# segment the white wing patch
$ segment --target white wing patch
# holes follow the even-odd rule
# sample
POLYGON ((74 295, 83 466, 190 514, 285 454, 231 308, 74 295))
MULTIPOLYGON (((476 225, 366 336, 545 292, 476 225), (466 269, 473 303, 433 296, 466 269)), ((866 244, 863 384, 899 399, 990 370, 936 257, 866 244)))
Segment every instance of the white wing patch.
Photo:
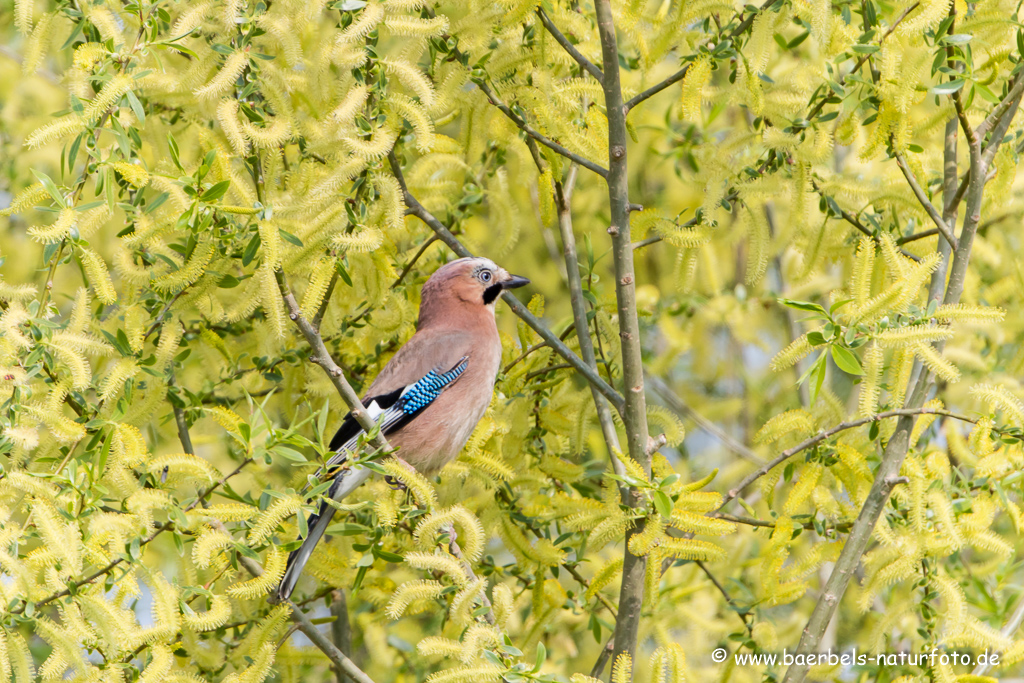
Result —
POLYGON ((376 420, 376 418, 385 412, 378 404, 375 400, 373 402, 365 407, 371 419, 376 420))

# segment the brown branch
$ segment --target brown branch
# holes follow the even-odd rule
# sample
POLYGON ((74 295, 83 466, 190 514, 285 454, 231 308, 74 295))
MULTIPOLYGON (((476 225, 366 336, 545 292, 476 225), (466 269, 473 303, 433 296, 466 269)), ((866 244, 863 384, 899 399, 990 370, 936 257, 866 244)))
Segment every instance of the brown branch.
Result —
POLYGON ((900 169, 911 188, 915 196, 935 225, 938 231, 955 251, 957 239, 951 232, 945 221, 931 202, 906 162, 902 154, 897 151, 895 158, 900 169))
POLYGON ((337 669, 342 671, 350 677, 356 683, 374 683, 374 681, 324 635, 301 609, 291 600, 284 601, 292 610, 292 616, 300 631, 310 639, 331 661, 337 669))
MULTIPOLYGON (((332 358, 318 330, 303 316, 302 311, 288 287, 282 272, 276 271, 275 275, 281 295, 288 310, 290 319, 294 321, 297 327, 311 349, 310 360, 322 368, 360 426, 369 434, 375 431, 376 423, 362 404, 361 400, 349 383, 342 370, 332 358)), ((385 452, 391 449, 385 438, 377 431, 376 436, 370 441, 375 447, 385 452)))
POLYGON ((490 86, 485 81, 481 80, 475 82, 491 103, 510 119, 516 126, 530 137, 566 158, 603 177, 608 177, 608 170, 593 162, 571 151, 535 130, 523 119, 514 112, 501 100, 490 86))
MULTIPOLYGON (((626 114, 634 107, 683 79, 688 71, 689 63, 664 80, 631 98, 624 105, 626 114)), ((747 30, 758 14, 772 6, 778 0, 766 0, 756 12, 752 12, 739 23, 728 35, 729 39, 735 38, 747 30)))
POLYGON ((838 433, 892 417, 905 417, 926 414, 934 414, 976 424, 977 420, 945 410, 930 408, 905 408, 882 412, 871 416, 841 423, 821 432, 790 448, 785 450, 773 459, 745 477, 738 485, 729 490, 723 501, 715 512, 721 511, 726 505, 739 496, 742 491, 755 481, 765 475, 772 469, 795 455, 824 441, 838 433))
POLYGON ((1024 77, 1018 75, 1007 94, 996 106, 975 131, 976 135, 979 140, 983 140, 988 132, 993 130, 997 124, 1024 92, 1024 77))
POLYGON ((604 76, 600 68, 585 57, 566 37, 554 24, 542 7, 537 7, 536 12, 542 23, 547 30, 563 48, 579 65, 583 70, 590 74, 599 81, 603 80, 604 76))
MULTIPOLYGON (((631 243, 629 186, 627 156, 628 136, 626 126, 627 107, 623 102, 616 31, 610 0, 596 0, 595 8, 605 70, 602 86, 608 123, 608 154, 609 164, 607 177, 610 217, 608 233, 611 237, 619 331, 621 342, 621 361, 625 395, 623 419, 629 456, 649 475, 651 467, 642 352, 636 300, 636 273, 634 265, 634 251, 631 243)), ((619 616, 616 622, 613 659, 625 653, 634 658, 636 652, 644 592, 646 557, 634 555, 629 549, 629 538, 643 530, 637 527, 627 532, 626 544, 618 604, 619 616)), ((634 487, 628 487, 622 501, 630 508, 644 507, 643 495, 634 487)))
POLYGON ((901 237, 896 240, 896 245, 901 245, 922 239, 928 238, 939 234, 939 231, 936 227, 928 230, 910 235, 901 237))
MULTIPOLYGON (((576 166, 569 168, 566 183, 556 182, 555 187, 555 200, 558 213, 558 224, 562 243, 574 323, 580 347, 580 357, 597 375, 598 369, 593 341, 590 335, 586 301, 584 297, 578 255, 572 221, 571 196, 576 177, 576 166)), ((611 464, 617 475, 623 475, 625 470, 618 456, 621 451, 621 447, 609 407, 595 385, 591 385, 592 395, 611 464)))

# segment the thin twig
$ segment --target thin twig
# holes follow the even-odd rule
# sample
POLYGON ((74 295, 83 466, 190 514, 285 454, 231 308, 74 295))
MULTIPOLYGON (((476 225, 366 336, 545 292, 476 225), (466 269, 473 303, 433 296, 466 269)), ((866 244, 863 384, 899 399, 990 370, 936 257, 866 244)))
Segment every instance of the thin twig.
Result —
POLYGON ((901 153, 897 152, 895 156, 897 163, 907 182, 910 186, 915 196, 935 225, 938 231, 955 251, 957 239, 952 233, 941 215, 928 198, 901 153))
POLYGON ((303 316, 302 311, 288 287, 282 272, 278 271, 275 274, 280 292, 291 318, 311 349, 310 360, 321 367, 349 409, 353 417, 367 433, 377 433, 371 441, 375 447, 384 451, 390 451, 391 449, 385 438, 375 429, 376 423, 362 404, 361 400, 346 378, 343 371, 332 358, 318 330, 303 316))
POLYGON ((603 74, 600 68, 590 61, 578 50, 554 24, 542 7, 538 7, 536 12, 542 23, 547 30, 563 48, 580 66, 585 71, 589 73, 600 82, 603 78, 603 74))
MULTIPOLYGON (((638 94, 627 101, 624 106, 627 113, 639 104, 683 79, 688 71, 690 64, 688 64, 664 80, 638 94)), ((730 32, 728 38, 735 38, 744 32, 754 20, 759 13, 772 6, 778 0, 765 0, 756 13, 752 12, 740 22, 738 26, 730 32)))
MULTIPOLYGON (((608 133, 608 173, 607 177, 610 223, 607 231, 611 238, 621 355, 620 360, 625 393, 622 414, 628 455, 650 476, 652 455, 647 417, 643 362, 636 294, 636 272, 631 241, 630 218, 632 207, 629 196, 627 109, 623 101, 616 28, 610 0, 596 0, 594 4, 604 66, 603 91, 608 133)), ((619 616, 616 622, 613 658, 626 654, 633 658, 636 653, 645 586, 646 558, 629 551, 629 539, 643 528, 627 530, 618 606, 619 616)), ((638 508, 644 505, 643 497, 637 488, 630 486, 625 489, 622 501, 627 507, 638 508)))
POLYGON ((822 442, 838 433, 889 418, 933 414, 947 417, 971 423, 977 423, 975 419, 948 411, 940 409, 920 407, 890 410, 867 417, 841 423, 821 432, 814 436, 784 451, 761 467, 748 475, 735 487, 729 490, 723 501, 716 511, 721 511, 726 505, 739 496, 742 491, 755 481, 783 462, 797 454, 822 442))
MULTIPOLYGON (((584 362, 597 374, 598 368, 593 341, 590 335, 587 307, 583 292, 578 254, 572 220, 571 197, 576 178, 576 166, 571 166, 564 184, 560 182, 555 184, 555 201, 558 214, 557 220, 562 243, 574 323, 580 347, 580 355, 584 362)), ((625 469, 619 458, 621 447, 610 410, 596 386, 592 384, 591 389, 599 422, 613 469, 619 477, 625 474, 625 469)))
POLYGON ((937 228, 934 228, 920 232, 901 237, 896 240, 896 245, 901 245, 922 239, 928 238, 939 234, 939 230, 937 228))
POLYGON ((335 646, 316 626, 305 613, 291 600, 284 601, 292 610, 293 620, 298 624, 299 630, 311 640, 332 662, 336 668, 345 672, 355 683, 375 683, 372 679, 365 673, 348 657, 335 646))

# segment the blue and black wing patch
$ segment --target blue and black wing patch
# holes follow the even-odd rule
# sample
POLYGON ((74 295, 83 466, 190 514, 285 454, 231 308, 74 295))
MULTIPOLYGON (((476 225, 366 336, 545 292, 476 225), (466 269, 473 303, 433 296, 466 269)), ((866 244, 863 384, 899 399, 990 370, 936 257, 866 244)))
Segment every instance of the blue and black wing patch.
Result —
MULTIPOLYGON (((388 393, 366 398, 363 403, 376 421, 383 417, 381 424, 381 433, 386 436, 396 431, 413 420, 438 398, 444 390, 456 382, 468 367, 469 359, 464 356, 453 367, 446 371, 432 370, 415 383, 388 393)), ((362 429, 354 418, 349 413, 330 443, 331 450, 343 455, 343 451, 351 450, 362 429)), ((345 459, 334 456, 328 465, 338 464, 345 459)))

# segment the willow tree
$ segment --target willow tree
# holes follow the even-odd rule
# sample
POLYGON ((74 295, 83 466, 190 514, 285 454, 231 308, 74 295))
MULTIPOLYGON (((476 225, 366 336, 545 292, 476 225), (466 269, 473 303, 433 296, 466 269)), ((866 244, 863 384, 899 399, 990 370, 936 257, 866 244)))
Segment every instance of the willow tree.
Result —
MULTIPOLYGON (((18 681, 459 681, 804 680, 807 665, 739 665, 710 653, 810 653, 828 649, 999 652, 1002 673, 1024 658, 1019 564, 1024 426, 1019 200, 1013 180, 1022 137, 1014 124, 1024 85, 1016 5, 1009 2, 768 0, 760 6, 698 0, 500 2, 221 0, 195 2, 4 0, 0 14, 0 197, 5 197, 0 288, 0 541, 0 678, 18 681), (527 305, 503 293, 504 361, 493 404, 459 459, 432 481, 404 468, 359 403, 360 392, 414 329, 420 285, 443 261, 475 252, 533 278, 538 291, 527 305), (405 487, 373 480, 344 504, 291 603, 267 602, 327 485, 312 477, 341 415, 352 409, 369 433, 358 457, 405 487)), ((867 676, 944 681, 989 670, 930 659, 914 665, 861 664, 867 676)), ((812 668, 816 681, 851 675, 837 665, 812 668)))

